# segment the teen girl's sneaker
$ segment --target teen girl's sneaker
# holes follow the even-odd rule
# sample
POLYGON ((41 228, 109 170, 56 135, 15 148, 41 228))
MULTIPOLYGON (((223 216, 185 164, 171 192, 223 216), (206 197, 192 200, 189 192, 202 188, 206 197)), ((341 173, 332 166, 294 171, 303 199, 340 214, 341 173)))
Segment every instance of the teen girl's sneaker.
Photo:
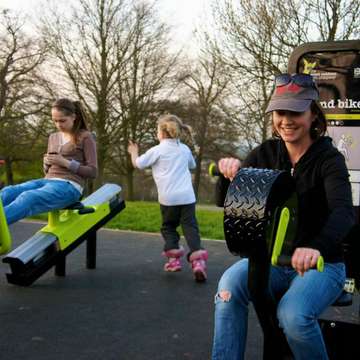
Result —
POLYGON ((207 265, 206 263, 208 258, 208 254, 207 250, 200 249, 202 250, 198 250, 191 253, 188 260, 191 264, 191 265, 195 280, 198 282, 202 282, 206 281, 207 277, 206 268, 207 270, 207 265))
POLYGON ((168 260, 165 264, 164 267, 164 271, 169 272, 174 272, 181 271, 182 266, 180 258, 184 255, 185 252, 183 247, 181 245, 179 249, 172 249, 165 251, 163 251, 162 255, 168 258, 168 260))

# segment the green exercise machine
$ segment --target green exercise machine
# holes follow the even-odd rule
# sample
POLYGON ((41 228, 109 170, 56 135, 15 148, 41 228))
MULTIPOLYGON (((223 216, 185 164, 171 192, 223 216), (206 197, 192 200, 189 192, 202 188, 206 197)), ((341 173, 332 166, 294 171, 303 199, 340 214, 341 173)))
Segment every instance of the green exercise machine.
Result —
POLYGON ((224 230, 225 238, 229 251, 234 255, 248 258, 249 262, 248 279, 248 286, 253 305, 263 332, 264 344, 264 359, 283 359, 291 353, 283 333, 277 324, 276 309, 277 305, 271 298, 268 291, 268 285, 271 265, 285 265, 290 258, 293 250, 293 240, 296 233, 297 223, 297 199, 295 193, 295 185, 291 176, 288 172, 276 170, 249 168, 241 168, 229 185, 224 204, 224 230))
POLYGON ((331 307, 320 317, 319 321, 324 337, 330 359, 360 359, 360 349, 357 343, 360 338, 360 297, 358 293, 360 286, 360 181, 360 144, 358 140, 360 135, 360 40, 316 42, 302 44, 294 50, 289 59, 288 68, 288 73, 307 73, 312 75, 319 89, 320 95, 320 103, 327 119, 328 131, 333 140, 334 144, 344 156, 350 176, 350 180, 352 188, 354 209, 357 223, 343 242, 347 281, 345 286, 347 291, 343 295, 341 301, 337 301, 335 305, 343 305, 339 307, 331 307))
MULTIPOLYGON (((291 359, 291 353, 284 335, 278 325, 276 310, 277 305, 268 293, 268 285, 270 273, 270 266, 291 266, 291 257, 296 246, 298 207, 294 181, 291 175, 287 171, 249 168, 241 168, 229 185, 224 204, 224 230, 226 243, 231 253, 249 259, 248 285, 250 295, 264 335, 264 359, 291 359)), ((347 286, 333 305, 345 307, 352 304, 353 290, 347 286)), ((316 267, 321 273, 324 268, 324 260, 320 255, 316 267)), ((354 325, 353 336, 359 335, 359 328, 354 325)), ((331 359, 341 358, 332 356, 331 359)), ((327 345, 330 342, 326 338, 327 345)))
MULTIPOLYGON (((330 360, 355 359, 360 358, 360 351, 357 342, 360 337, 360 301, 358 293, 360 288, 360 159, 360 144, 358 140, 360 136, 360 40, 306 43, 296 48, 291 55, 288 66, 288 73, 306 73, 312 75, 319 88, 321 105, 328 121, 328 131, 339 151, 344 155, 350 175, 350 180, 353 192, 353 199, 357 222, 343 242, 344 257, 347 277, 343 293, 326 312, 320 316, 319 322, 323 333, 330 360)), ((292 359, 291 354, 283 335, 277 325, 276 314, 276 305, 269 298, 267 289, 270 264, 275 265, 290 265, 293 239, 296 234, 297 203, 290 174, 262 169, 241 169, 229 186, 224 205, 224 225, 225 237, 229 250, 234 254, 249 258, 249 289, 264 335, 264 359, 292 359)), ((211 164, 208 171, 211 176, 220 175, 215 164, 211 164)), ((321 271, 324 265, 322 257, 317 264, 317 269, 321 271)))
MULTIPOLYGON (((30 238, 3 258, 3 262, 9 264, 11 272, 6 275, 9 283, 25 286, 29 286, 44 273, 54 266, 56 275, 65 276, 66 255, 68 254, 86 240, 87 244, 86 257, 87 268, 92 269, 96 268, 96 231, 126 207, 122 195, 122 188, 115 184, 106 184, 83 200, 65 209, 52 211, 48 215, 48 224, 41 229, 30 238)), ((4 214, 3 208, 0 203, 0 253, 7 253, 11 248, 11 238, 4 214)))

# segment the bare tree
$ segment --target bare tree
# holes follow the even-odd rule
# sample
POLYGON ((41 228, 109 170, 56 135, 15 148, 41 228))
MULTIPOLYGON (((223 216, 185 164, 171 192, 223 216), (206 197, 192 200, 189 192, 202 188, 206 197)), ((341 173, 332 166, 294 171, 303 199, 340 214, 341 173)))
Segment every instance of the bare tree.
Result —
POLYGON ((70 89, 85 105, 97 137, 99 168, 98 184, 103 181, 106 167, 112 175, 127 175, 129 192, 132 195, 132 169, 126 149, 129 138, 139 142, 153 124, 149 122, 148 115, 155 98, 164 87, 175 58, 168 59, 166 52, 166 27, 155 17, 153 8, 145 3, 126 0, 79 0, 77 6, 72 6, 68 17, 64 17, 64 12, 54 7, 42 22, 43 34, 51 49, 54 59, 58 60, 65 74, 64 83, 70 83, 70 89))
POLYGON ((8 10, 3 10, 0 15, 0 135, 0 154, 5 160, 7 183, 13 183, 13 164, 20 161, 30 161, 34 153, 26 150, 33 147, 42 131, 42 120, 40 116, 48 106, 48 99, 44 98, 43 87, 46 83, 40 69, 45 60, 46 48, 40 40, 26 35, 22 30, 24 23, 20 16, 12 13, 8 10))
POLYGON ((307 0, 303 1, 295 0, 226 0, 222 3, 214 2, 214 18, 219 30, 213 42, 213 50, 232 71, 232 83, 235 96, 226 103, 223 109, 237 120, 243 141, 248 143, 249 148, 261 142, 269 136, 270 121, 264 112, 272 90, 272 80, 274 75, 281 72, 286 72, 288 58, 295 47, 305 42, 349 39, 359 34, 360 20, 360 3, 347 0, 307 0))
POLYGON ((200 184, 202 163, 208 148, 218 140, 224 133, 220 130, 229 126, 228 118, 223 118, 219 117, 219 107, 227 92, 231 77, 228 67, 213 53, 204 50, 202 56, 195 66, 190 66, 181 76, 179 80, 183 83, 187 90, 188 96, 190 95, 191 100, 197 104, 198 108, 198 120, 195 124, 196 142, 197 148, 196 157, 197 167, 195 172, 194 187, 196 194, 198 194, 200 184))
MULTIPOLYGON (((250 149, 256 144, 265 140, 269 135, 269 128, 270 120, 264 113, 271 92, 273 76, 274 73, 284 72, 286 68, 286 59, 291 50, 288 45, 275 40, 276 36, 276 15, 279 11, 278 1, 259 1, 241 0, 237 2, 226 0, 224 5, 216 4, 214 8, 215 21, 220 28, 217 39, 213 41, 213 52, 219 56, 223 62, 227 64, 232 73, 231 81, 233 96, 228 98, 227 102, 223 104, 223 109, 237 124, 241 141, 250 149)), ((294 37, 299 36, 292 32, 294 37)))
POLYGON ((127 60, 129 43, 132 38, 131 25, 128 21, 130 10, 126 0, 79 0, 77 6, 69 7, 67 13, 68 17, 64 16, 64 11, 55 7, 42 20, 42 29, 43 35, 51 50, 54 59, 58 60, 65 74, 64 83, 69 82, 73 94, 82 101, 89 115, 92 126, 96 133, 98 149, 99 171, 98 184, 102 183, 105 166, 111 158, 111 146, 114 142, 114 133, 118 125, 118 120, 112 112, 115 97, 118 75, 127 60))
POLYGON ((344 0, 317 0, 315 1, 305 0, 304 5, 309 8, 311 14, 309 21, 313 23, 319 34, 318 39, 315 40, 327 41, 355 39, 360 37, 360 1, 344 0))
POLYGON ((122 176, 126 175, 128 196, 131 200, 134 194, 133 183, 133 176, 134 170, 127 152, 128 141, 132 140, 142 144, 151 142, 152 136, 156 131, 157 100, 167 96, 172 91, 175 65, 177 60, 177 54, 170 55, 168 48, 169 43, 167 26, 157 18, 154 7, 145 3, 139 3, 132 8, 132 31, 133 35, 128 50, 128 59, 121 70, 117 72, 117 87, 113 111, 117 114, 119 127, 115 130, 114 136, 118 141, 114 144, 115 152, 112 158, 114 172, 122 176))

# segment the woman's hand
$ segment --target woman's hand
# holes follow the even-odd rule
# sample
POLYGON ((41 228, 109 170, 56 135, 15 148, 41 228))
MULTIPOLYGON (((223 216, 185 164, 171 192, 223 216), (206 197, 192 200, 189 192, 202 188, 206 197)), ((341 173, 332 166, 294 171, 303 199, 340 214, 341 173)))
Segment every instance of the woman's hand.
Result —
POLYGON ((223 158, 218 161, 218 166, 219 172, 223 174, 225 178, 232 180, 240 168, 241 167, 241 163, 239 159, 233 158, 223 158))
POLYGON ((69 167, 70 161, 63 157, 62 155, 58 154, 47 154, 45 157, 45 164, 50 166, 52 165, 56 165, 67 168, 69 167))
POLYGON ((129 141, 128 145, 128 149, 127 149, 129 154, 132 155, 133 155, 133 154, 137 156, 139 151, 138 145, 135 143, 131 141, 129 141))
POLYGON ((316 267, 317 261, 320 255, 320 253, 318 250, 310 248, 296 248, 291 260, 292 266, 299 274, 301 276, 303 276, 305 272, 311 268, 312 268, 316 267))

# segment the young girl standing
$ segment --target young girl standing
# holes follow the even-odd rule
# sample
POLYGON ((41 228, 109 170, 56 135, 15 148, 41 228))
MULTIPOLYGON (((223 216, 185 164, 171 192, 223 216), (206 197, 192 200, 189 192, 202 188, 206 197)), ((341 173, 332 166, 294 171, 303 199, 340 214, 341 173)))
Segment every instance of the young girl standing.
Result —
POLYGON ((25 217, 69 206, 80 198, 82 193, 85 179, 90 178, 95 178, 97 173, 97 157, 95 140, 92 135, 87 129, 84 113, 79 102, 63 98, 56 101, 52 106, 51 112, 53 121, 58 131, 49 136, 47 152, 44 157, 44 167, 45 177, 41 179, 36 179, 20 184, 3 188, 0 193, 7 223, 11 224, 25 217))
POLYGON ((199 231, 195 213, 195 196, 191 180, 191 175, 189 169, 194 169, 196 164, 189 148, 179 140, 182 133, 190 134, 191 128, 183 123, 177 116, 168 114, 161 117, 158 121, 158 129, 157 136, 160 143, 150 149, 144 154, 139 157, 138 144, 130 142, 127 150, 131 156, 133 166, 140 169, 151 167, 153 176, 157 187, 162 219, 161 233, 165 241, 163 255, 169 259, 164 266, 165 271, 172 272, 181 271, 181 258, 185 252, 183 247, 179 245, 180 237, 176 229, 181 224, 186 241, 190 250, 187 259, 191 264, 194 275, 196 281, 205 281, 207 277, 206 271, 207 251, 201 248, 199 231))

